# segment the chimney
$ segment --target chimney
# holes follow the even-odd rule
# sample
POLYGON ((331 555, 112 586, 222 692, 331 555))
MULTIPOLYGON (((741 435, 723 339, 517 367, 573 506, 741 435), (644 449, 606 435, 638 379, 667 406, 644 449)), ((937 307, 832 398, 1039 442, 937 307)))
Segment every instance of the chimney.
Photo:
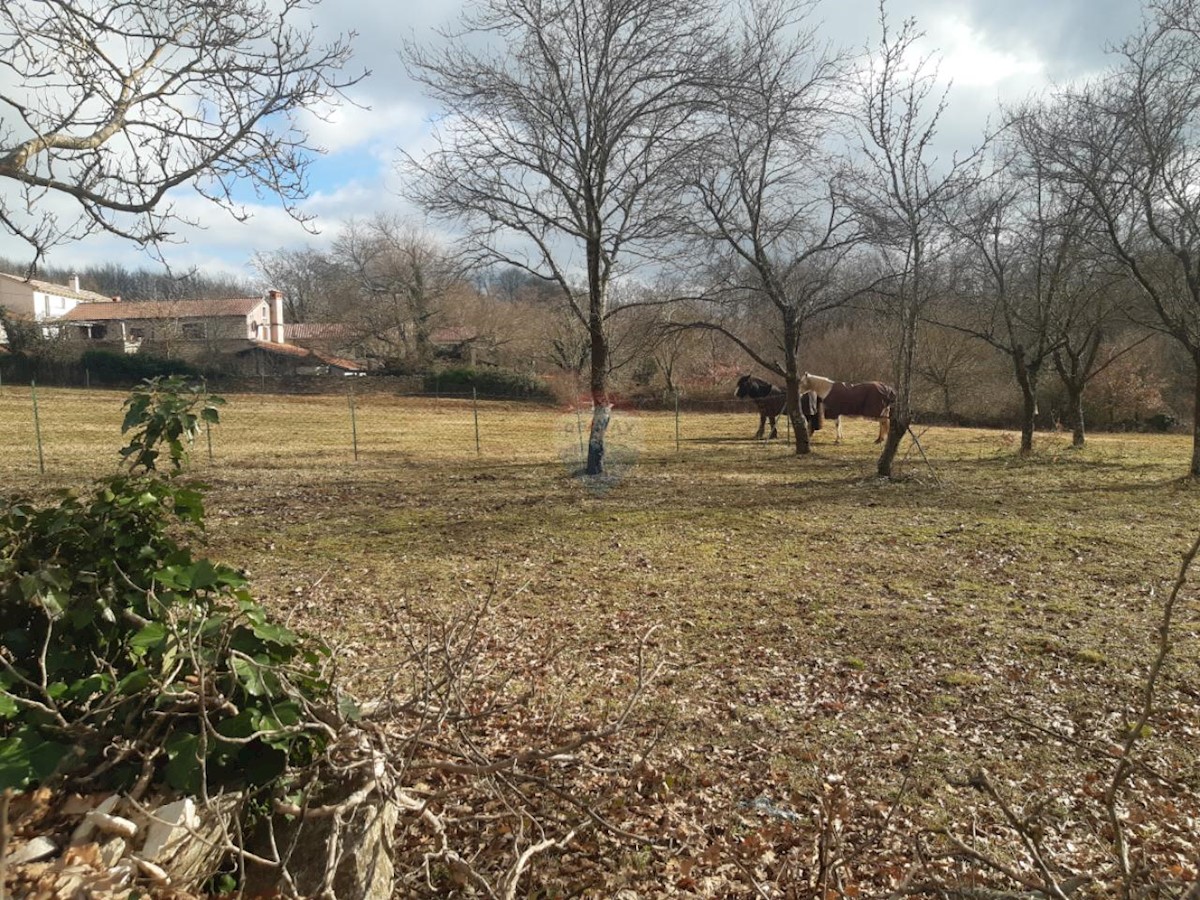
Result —
POLYGON ((283 331, 283 295, 279 290, 271 289, 268 293, 269 320, 270 324, 269 342, 281 344, 285 343, 283 331))
POLYGON ((81 290, 80 285, 80 280, 78 274, 72 274, 70 277, 70 286, 73 291, 78 293, 81 290))

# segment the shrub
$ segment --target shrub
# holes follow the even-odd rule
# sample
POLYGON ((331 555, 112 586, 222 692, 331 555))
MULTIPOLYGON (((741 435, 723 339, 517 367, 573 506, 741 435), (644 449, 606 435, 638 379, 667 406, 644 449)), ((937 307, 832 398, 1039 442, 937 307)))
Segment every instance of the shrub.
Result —
POLYGON ((248 591, 246 579, 234 569, 194 556, 182 539, 203 525, 203 487, 177 477, 202 421, 217 422, 219 399, 178 379, 155 379, 136 389, 127 402, 124 432, 132 432, 120 473, 99 481, 87 499, 66 493, 55 506, 43 507, 13 499, 0 512, 0 787, 22 789, 71 777, 94 790, 155 781, 189 793, 221 786, 261 786, 273 783, 291 763, 311 761, 327 743, 332 731, 314 715, 316 706, 331 702, 332 690, 323 673, 329 650, 272 622, 248 591), (170 474, 159 471, 160 452, 167 454, 170 474))
POLYGON ((176 376, 181 377, 194 377, 198 374, 194 367, 179 359, 166 359, 145 354, 127 354, 110 350, 90 349, 81 354, 81 364, 90 374, 92 380, 101 384, 131 384, 146 379, 176 376))
POLYGON ((502 369, 480 369, 466 367, 447 369, 426 374, 424 381, 425 390, 446 393, 459 393, 470 394, 473 388, 481 397, 523 399, 551 402, 555 399, 549 385, 540 379, 520 373, 502 369))

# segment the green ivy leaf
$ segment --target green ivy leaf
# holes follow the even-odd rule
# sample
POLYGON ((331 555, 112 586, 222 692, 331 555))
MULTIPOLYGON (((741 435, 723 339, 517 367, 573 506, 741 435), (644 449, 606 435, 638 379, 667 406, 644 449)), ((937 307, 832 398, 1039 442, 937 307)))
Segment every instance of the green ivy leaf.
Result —
POLYGON ((0 718, 10 719, 16 717, 20 710, 20 708, 11 694, 6 691, 0 691, 0 718))
POLYGON ((188 570, 184 567, 170 565, 162 568, 154 574, 154 581, 176 590, 188 590, 192 587, 188 570))
POLYGON ((200 793, 202 769, 197 752, 199 744, 197 735, 186 733, 176 733, 168 741, 166 747, 168 762, 165 771, 165 776, 169 785, 182 792, 190 794, 200 793))
POLYGON ((27 745, 17 737, 0 738, 0 790, 11 788, 19 791, 29 786, 34 777, 34 772, 27 745))
POLYGON ((231 662, 232 667, 236 675, 248 694, 257 697, 268 696, 271 692, 266 680, 266 674, 262 666, 251 660, 244 657, 234 657, 231 662))
POLYGON ((217 725, 216 730, 221 736, 232 738, 246 738, 256 730, 253 725, 251 711, 243 710, 235 716, 223 720, 217 725))
POLYGON ((193 590, 208 589, 218 584, 218 571, 208 559, 201 559, 192 566, 188 574, 189 583, 193 590))
POLYGON ((339 695, 337 702, 337 709, 342 718, 348 721, 355 722, 361 719, 361 710, 358 705, 351 697, 344 695, 339 695))
POLYGON ((158 622, 151 622, 145 626, 130 639, 130 649, 135 657, 143 657, 149 650, 158 649, 165 645, 168 632, 165 624, 158 622))
POLYGON ((254 622, 251 627, 252 632, 260 639, 283 646, 290 646, 296 643, 299 639, 296 634, 284 626, 267 622, 254 622))
POLYGON ((86 701, 97 695, 105 694, 112 690, 114 683, 113 677, 106 673, 97 673, 75 681, 64 695, 69 699, 75 701, 86 701))

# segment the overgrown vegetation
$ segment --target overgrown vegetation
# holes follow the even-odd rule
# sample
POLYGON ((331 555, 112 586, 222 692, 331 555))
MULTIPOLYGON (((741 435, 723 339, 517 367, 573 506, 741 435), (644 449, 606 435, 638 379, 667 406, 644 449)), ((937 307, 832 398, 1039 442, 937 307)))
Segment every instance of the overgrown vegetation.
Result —
POLYGON ((332 689, 325 675, 328 649, 270 621, 238 571, 195 555, 186 542, 204 523, 203 487, 179 477, 201 423, 217 423, 219 399, 174 378, 144 383, 128 399, 123 430, 130 435, 121 472, 98 482, 89 497, 65 493, 56 506, 42 507, 24 500, 10 501, 0 515, 0 615, 5 623, 0 654, 0 787, 18 788, 69 783, 90 788, 144 791, 152 782, 197 795, 225 788, 270 785, 292 764, 311 761, 329 743, 329 727, 316 725, 315 706, 332 704, 332 689))
POLYGON ((116 386, 129 385, 145 379, 168 377, 193 378, 199 374, 192 365, 181 359, 167 359, 143 353, 131 354, 109 350, 89 349, 80 356, 80 363, 95 383, 116 386))
MULTIPOLYGON (((468 884, 487 896, 512 898, 535 858, 596 830, 627 840, 598 813, 629 785, 627 768, 600 775, 587 769, 591 750, 616 737, 659 669, 647 656, 647 636, 631 641, 636 660, 628 671, 601 668, 617 689, 602 706, 577 710, 572 686, 552 674, 561 647, 516 639, 505 667, 487 664, 488 651, 502 643, 487 597, 447 613, 391 605, 382 626, 403 640, 383 700, 369 703, 370 725, 358 726, 359 706, 334 691, 327 647, 273 621, 250 593, 245 574, 195 554, 189 545, 201 536, 206 488, 183 477, 189 447, 203 427, 218 423, 220 401, 200 386, 169 378, 148 380, 125 401, 123 464, 83 498, 66 491, 54 505, 13 499, 0 516, 0 609, 6 629, 0 637, 0 820, 7 820, 8 791, 50 787, 53 795, 117 791, 137 808, 146 798, 185 794, 216 804, 215 821, 194 838, 226 861, 220 889, 278 890, 289 896, 388 897, 395 878, 415 892, 440 895, 468 884), (393 870, 393 852, 405 867, 393 870)), ((53 821, 25 802, 18 829, 27 837, 53 821)), ((32 892, 58 883, 36 870, 13 876, 32 892)))
POLYGON ((452 394, 470 394, 473 388, 481 397, 549 401, 554 400, 554 396, 548 385, 539 378, 503 369, 469 368, 451 368, 430 372, 424 376, 424 391, 452 394))

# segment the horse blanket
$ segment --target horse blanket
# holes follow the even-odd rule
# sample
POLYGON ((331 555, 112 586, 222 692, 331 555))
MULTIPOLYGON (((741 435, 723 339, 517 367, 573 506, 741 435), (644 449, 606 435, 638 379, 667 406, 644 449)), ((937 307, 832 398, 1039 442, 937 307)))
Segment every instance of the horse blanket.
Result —
POLYGON ((810 433, 821 429, 826 418, 833 418, 837 428, 837 442, 841 442, 841 416, 858 416, 878 419, 880 424, 878 443, 886 437, 889 421, 890 407, 897 397, 894 388, 879 382, 850 383, 837 382, 806 374, 801 384, 812 389, 801 396, 801 411, 807 421, 810 433), (829 385, 827 393, 823 396, 816 392, 829 385))
POLYGON ((844 382, 835 382, 827 395, 820 400, 826 417, 854 416, 878 418, 886 413, 896 398, 896 391, 889 386, 879 382, 848 383, 844 382))

